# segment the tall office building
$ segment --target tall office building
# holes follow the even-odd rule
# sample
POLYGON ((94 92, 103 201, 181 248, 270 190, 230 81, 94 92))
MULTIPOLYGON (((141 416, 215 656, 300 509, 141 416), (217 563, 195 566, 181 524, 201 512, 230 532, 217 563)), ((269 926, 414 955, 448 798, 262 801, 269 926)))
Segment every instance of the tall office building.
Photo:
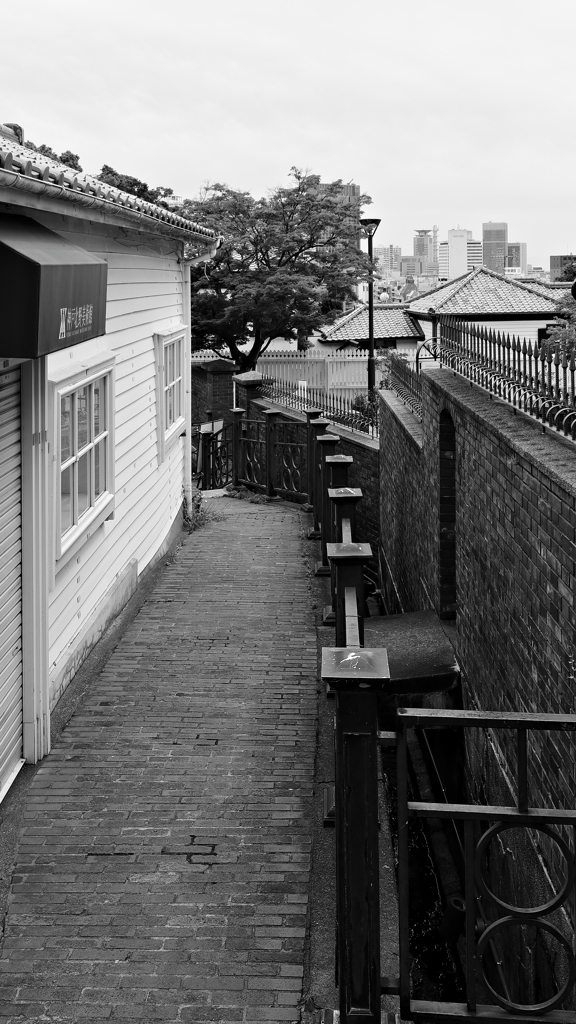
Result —
POLYGON ((436 277, 438 274, 438 250, 437 233, 438 229, 435 225, 433 229, 417 229, 413 241, 413 250, 414 256, 424 261, 424 269, 423 273, 428 276, 436 277))
POLYGON ((386 279, 395 274, 399 274, 400 267, 401 247, 392 245, 386 246, 375 246, 373 252, 375 262, 378 266, 381 278, 386 279))
POLYGON ((504 222, 485 222, 483 225, 483 261, 485 267, 498 273, 503 275, 507 262, 508 230, 508 225, 504 222))
POLYGON ((470 271, 483 265, 483 245, 482 241, 470 238, 467 242, 467 270, 470 271))
POLYGON ((524 242, 508 242, 506 266, 507 269, 519 269, 522 276, 525 276, 527 272, 527 244, 524 242))
POLYGON ((550 256, 550 281, 553 282, 559 280, 565 267, 570 264, 576 263, 576 255, 572 254, 560 255, 550 256))
POLYGON ((481 265, 483 260, 483 246, 481 241, 473 239, 471 230, 457 228, 448 231, 448 240, 439 244, 439 278, 445 280, 451 280, 461 276, 481 265))

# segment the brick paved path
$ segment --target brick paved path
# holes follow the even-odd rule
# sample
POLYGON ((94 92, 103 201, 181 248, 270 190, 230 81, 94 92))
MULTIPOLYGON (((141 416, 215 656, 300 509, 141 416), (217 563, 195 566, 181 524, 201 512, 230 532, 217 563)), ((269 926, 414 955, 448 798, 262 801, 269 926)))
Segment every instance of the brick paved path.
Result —
POLYGON ((221 499, 213 507, 226 516, 190 536, 131 626, 35 779, 27 800, 26 827, 20 842, 3 947, 0 1014, 1 1024, 125 1020, 174 1022, 299 1021, 309 864, 316 697, 314 624, 300 543, 301 515, 297 509, 221 499))

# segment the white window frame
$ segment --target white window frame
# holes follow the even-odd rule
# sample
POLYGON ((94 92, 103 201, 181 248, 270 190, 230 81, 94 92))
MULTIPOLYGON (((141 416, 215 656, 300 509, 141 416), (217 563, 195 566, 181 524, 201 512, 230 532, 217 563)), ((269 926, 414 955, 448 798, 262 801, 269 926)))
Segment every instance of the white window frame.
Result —
MULTIPOLYGON (((113 516, 115 504, 114 489, 114 465, 115 459, 114 432, 115 410, 115 358, 112 354, 103 359, 102 353, 98 355, 51 372, 49 382, 51 393, 53 461, 52 487, 53 527, 52 531, 55 568, 56 573, 72 558, 101 524, 113 516), (62 537, 61 526, 61 399, 101 378, 105 379, 105 429, 98 436, 105 432, 105 488, 95 501, 71 528, 62 537)), ((90 440, 85 448, 90 449, 90 440)))
POLYGON ((156 374, 156 402, 158 453, 158 464, 163 463, 170 450, 186 430, 185 407, 186 391, 185 387, 186 329, 184 325, 178 325, 178 327, 159 332, 154 335, 156 374), (167 379, 168 361, 166 355, 168 347, 180 340, 180 365, 172 381, 167 379), (177 387, 178 403, 180 414, 171 424, 167 424, 166 407, 166 394, 168 389, 177 387))

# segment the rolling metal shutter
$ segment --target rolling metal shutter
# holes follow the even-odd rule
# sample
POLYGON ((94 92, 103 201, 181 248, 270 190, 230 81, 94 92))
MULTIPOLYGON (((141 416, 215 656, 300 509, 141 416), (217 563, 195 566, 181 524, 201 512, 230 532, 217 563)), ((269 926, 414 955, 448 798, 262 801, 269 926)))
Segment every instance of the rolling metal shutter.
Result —
POLYGON ((2 799, 22 765, 23 684, 22 679, 22 547, 21 524, 21 449, 20 426, 20 367, 14 367, 4 372, 0 371, 0 800, 2 799))

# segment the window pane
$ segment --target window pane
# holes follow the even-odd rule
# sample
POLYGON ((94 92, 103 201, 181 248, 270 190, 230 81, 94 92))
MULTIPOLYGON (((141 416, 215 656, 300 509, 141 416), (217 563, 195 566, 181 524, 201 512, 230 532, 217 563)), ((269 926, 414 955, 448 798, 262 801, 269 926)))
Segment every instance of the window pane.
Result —
POLYGON ((174 344, 170 343, 167 347, 166 352, 167 359, 166 382, 167 384, 171 384, 173 380, 174 376, 174 344))
POLYGON ((84 447, 88 441, 88 389, 85 387, 78 390, 76 394, 77 410, 78 438, 78 450, 84 447))
POLYGON ((95 485, 95 499, 99 497, 106 489, 105 473, 106 455, 106 441, 103 440, 94 447, 94 463, 95 485))
POLYGON ((60 499, 61 507, 61 534, 64 534, 72 525, 72 478, 73 466, 71 465, 61 473, 61 495, 60 499))
POLYGON ((179 418, 181 414, 180 403, 180 382, 178 382, 174 385, 173 392, 174 418, 174 422, 179 418))
POLYGON ((69 395, 61 398, 61 409, 60 416, 61 424, 60 428, 61 432, 61 462, 67 461, 71 454, 71 398, 69 395))
POLYGON ((173 393, 172 388, 169 388, 166 393, 167 401, 167 409, 166 424, 167 428, 172 425, 174 421, 173 408, 173 393))
POLYGON ((90 477, 89 471, 90 465, 91 449, 78 459, 78 518, 90 507, 90 489, 89 485, 90 477))
POLYGON ((94 415, 94 430, 93 437, 96 437, 104 428, 104 380, 100 379, 94 382, 93 389, 94 415))

